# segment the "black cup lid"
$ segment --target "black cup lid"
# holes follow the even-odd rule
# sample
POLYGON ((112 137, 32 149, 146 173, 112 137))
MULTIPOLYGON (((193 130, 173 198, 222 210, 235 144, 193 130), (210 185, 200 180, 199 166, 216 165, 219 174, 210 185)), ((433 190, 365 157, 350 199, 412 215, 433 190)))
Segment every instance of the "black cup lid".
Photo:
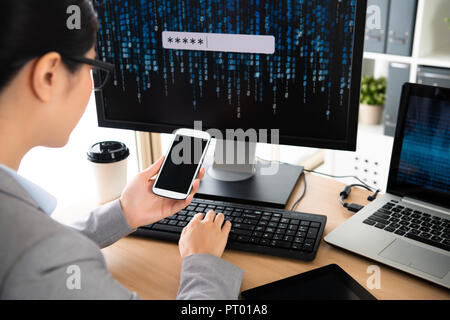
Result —
POLYGON ((112 141, 106 141, 100 142, 95 144, 88 150, 87 155, 89 161, 96 163, 111 163, 120 161, 125 159, 130 155, 129 150, 126 145, 120 142, 112 141))

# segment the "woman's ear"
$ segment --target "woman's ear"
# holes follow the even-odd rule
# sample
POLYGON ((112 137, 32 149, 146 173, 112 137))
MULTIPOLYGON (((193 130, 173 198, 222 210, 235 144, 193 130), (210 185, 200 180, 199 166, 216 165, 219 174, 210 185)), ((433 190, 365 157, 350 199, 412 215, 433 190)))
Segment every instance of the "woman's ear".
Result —
POLYGON ((51 99, 56 87, 58 82, 61 78, 58 77, 58 70, 62 64, 62 59, 60 54, 56 52, 50 52, 36 60, 32 69, 31 80, 31 84, 32 90, 36 96, 40 101, 44 103, 48 103, 51 99))

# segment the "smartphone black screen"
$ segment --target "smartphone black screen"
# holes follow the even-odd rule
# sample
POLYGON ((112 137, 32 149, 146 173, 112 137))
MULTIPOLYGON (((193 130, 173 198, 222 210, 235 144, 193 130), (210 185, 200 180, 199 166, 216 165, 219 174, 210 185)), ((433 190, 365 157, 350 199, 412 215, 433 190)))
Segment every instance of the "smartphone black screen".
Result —
POLYGON ((188 136, 176 135, 174 141, 168 154, 161 172, 155 187, 158 188, 185 194, 189 191, 189 188, 203 153, 207 146, 208 140, 188 136))

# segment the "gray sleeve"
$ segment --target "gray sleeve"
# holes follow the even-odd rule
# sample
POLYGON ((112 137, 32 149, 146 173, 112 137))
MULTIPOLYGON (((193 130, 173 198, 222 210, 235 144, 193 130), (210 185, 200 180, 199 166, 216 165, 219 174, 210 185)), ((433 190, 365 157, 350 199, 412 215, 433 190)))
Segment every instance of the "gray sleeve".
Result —
POLYGON ((177 300, 232 300, 237 299, 239 294, 243 276, 243 270, 228 262, 215 256, 207 254, 194 254, 183 259, 180 280, 180 285, 177 296, 177 300))
POLYGON ((0 298, 5 299, 50 299, 84 299, 138 299, 137 294, 129 291, 118 283, 107 270, 105 261, 98 246, 81 235, 76 235, 59 232, 38 242, 21 255, 5 276, 0 292, 0 298))
POLYGON ((71 220, 66 220, 58 219, 59 222, 82 233, 96 243, 102 248, 109 246, 123 237, 135 231, 128 225, 121 207, 120 200, 115 200, 100 207, 86 214, 82 214, 71 220))

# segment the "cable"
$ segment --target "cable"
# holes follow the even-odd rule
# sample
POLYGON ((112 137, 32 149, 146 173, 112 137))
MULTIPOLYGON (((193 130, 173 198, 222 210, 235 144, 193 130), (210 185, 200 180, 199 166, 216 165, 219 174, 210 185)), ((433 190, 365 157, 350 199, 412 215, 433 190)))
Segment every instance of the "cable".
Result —
MULTIPOLYGON (((341 191, 340 196, 340 202, 342 206, 353 212, 357 212, 365 206, 353 203, 347 203, 343 201, 349 196, 352 187, 356 187, 358 186, 374 192, 372 195, 368 196, 367 200, 372 201, 376 198, 378 194, 381 190, 370 186, 358 177, 353 175, 348 175, 340 176, 328 174, 312 170, 307 169, 303 169, 302 175, 304 179, 304 189, 300 197, 296 200, 292 206, 290 211, 294 211, 294 210, 298 204, 303 198, 305 196, 307 185, 305 172, 313 173, 329 177, 338 179, 345 178, 353 178, 360 182, 360 184, 352 184, 347 186, 341 191)), ((272 161, 257 157, 260 160, 266 162, 276 162, 282 164, 293 166, 295 165, 289 163, 278 161, 272 161)))
POLYGON ((302 172, 302 174, 304 181, 304 189, 300 197, 296 200, 292 206, 290 211, 294 211, 294 210, 300 201, 302 200, 306 193, 307 185, 306 176, 305 172, 302 172))
MULTIPOLYGON (((346 178, 353 178, 355 179, 366 186, 372 189, 376 189, 373 187, 372 187, 358 177, 354 175, 347 175, 341 176, 333 175, 316 171, 307 169, 303 169, 303 171, 304 171, 321 175, 326 176, 333 178, 339 179, 346 178)), ((293 166, 297 166, 286 162, 270 160, 264 159, 260 157, 255 157, 258 159, 264 162, 273 162, 288 165, 293 166)))
POLYGON ((328 174, 312 170, 304 169, 304 171, 321 175, 327 176, 333 178, 339 179, 344 178, 354 178, 366 187, 370 188, 370 190, 376 189, 366 183, 358 177, 353 175, 349 175, 339 176, 328 174))

